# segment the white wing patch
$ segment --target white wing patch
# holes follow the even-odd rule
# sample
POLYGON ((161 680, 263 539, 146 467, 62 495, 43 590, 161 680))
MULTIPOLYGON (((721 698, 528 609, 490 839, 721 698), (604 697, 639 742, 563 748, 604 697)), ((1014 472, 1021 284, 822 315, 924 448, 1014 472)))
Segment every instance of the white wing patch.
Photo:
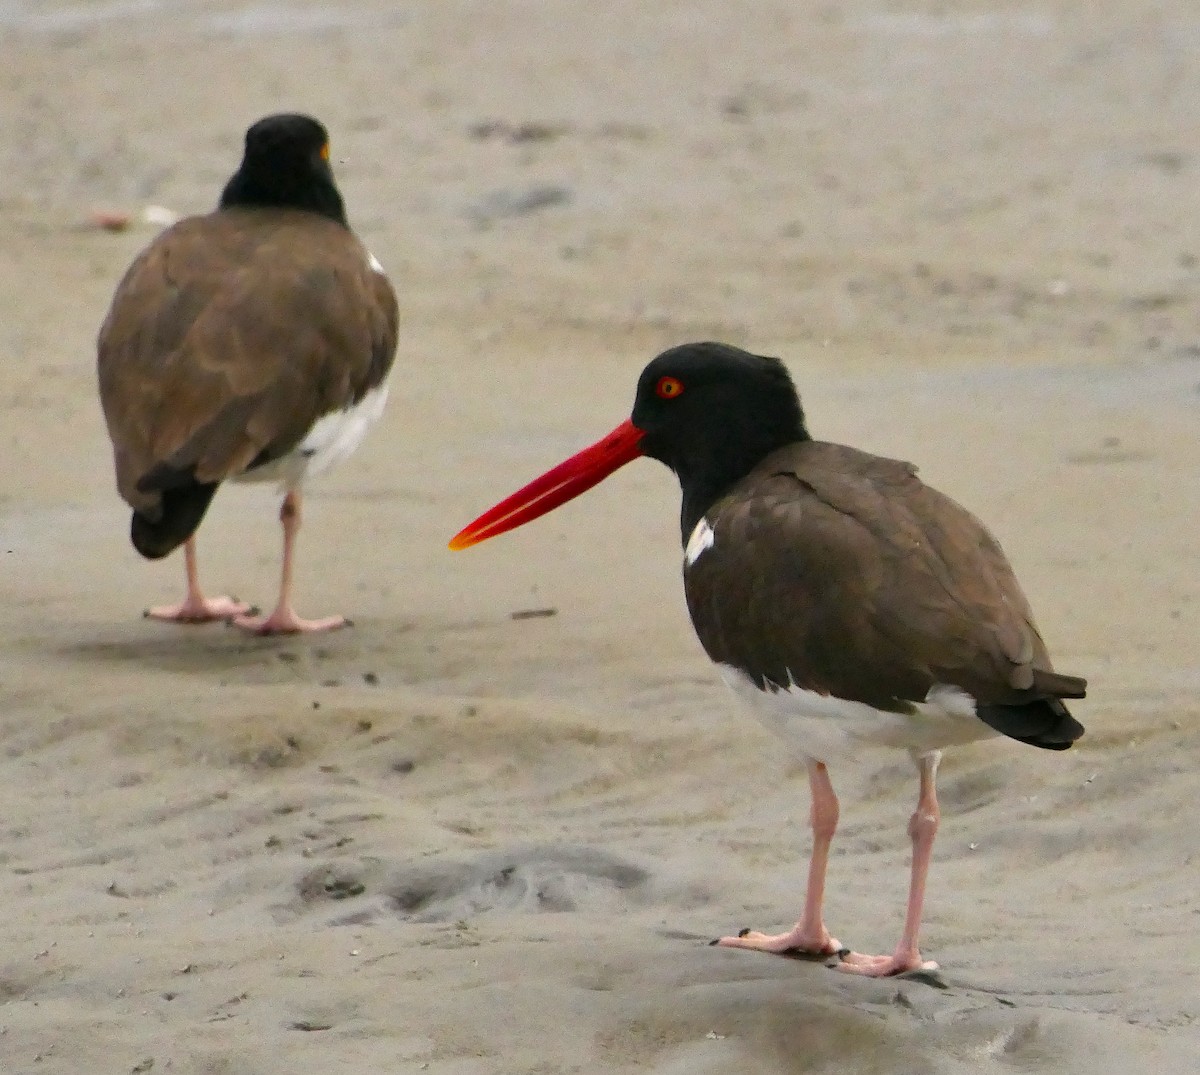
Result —
POLYGON ((701 517, 691 534, 688 540, 685 551, 685 560, 688 567, 692 567, 704 552, 715 545, 715 533, 705 517, 701 517))
POLYGON ((388 385, 384 383, 366 393, 357 405, 325 415, 314 424, 299 447, 299 453, 312 457, 308 473, 317 473, 345 459, 358 448, 370 427, 382 416, 388 396, 388 385))
POLYGON ((238 476, 235 480, 243 482, 262 482, 277 481, 286 488, 297 488, 306 477, 321 473, 351 455, 361 443, 370 427, 382 416, 388 396, 388 386, 385 382, 365 394, 358 404, 326 414, 316 421, 299 445, 286 456, 238 476))
POLYGON ((975 715, 975 699, 955 685, 934 684, 924 702, 913 703, 913 713, 902 713, 880 710, 861 702, 834 697, 792 685, 773 692, 761 690, 747 674, 730 664, 717 664, 721 678, 767 728, 782 737, 795 754, 807 759, 828 762, 852 757, 861 747, 876 746, 906 749, 918 755, 999 735, 975 715))
POLYGON ((373 271, 381 275, 385 275, 385 271, 381 262, 376 258, 374 254, 368 251, 368 264, 373 271))

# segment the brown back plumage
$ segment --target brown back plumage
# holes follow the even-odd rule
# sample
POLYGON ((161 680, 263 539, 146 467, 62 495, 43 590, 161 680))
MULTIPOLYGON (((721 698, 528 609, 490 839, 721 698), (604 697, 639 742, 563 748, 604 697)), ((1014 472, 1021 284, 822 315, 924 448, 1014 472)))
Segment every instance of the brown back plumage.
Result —
POLYGON ((1054 748, 1067 745, 1083 731, 1057 699, 1083 696, 1085 681, 1055 673, 1027 601, 998 543, 976 518, 950 498, 921 483, 912 465, 825 442, 803 441, 775 451, 706 511, 715 544, 684 571, 688 605, 702 644, 714 661, 734 665, 765 685, 801 687, 888 710, 924 699, 934 683, 957 685, 976 698, 981 719, 1014 738, 1054 748))
POLYGON ((389 371, 397 344, 398 310, 394 292, 385 277, 371 268, 367 251, 347 227, 314 213, 290 209, 232 208, 186 219, 163 233, 134 261, 117 289, 97 342, 100 395, 113 447, 119 492, 137 513, 152 521, 162 512, 164 494, 189 482, 209 490, 200 514, 217 483, 292 451, 319 417, 357 403, 389 371))

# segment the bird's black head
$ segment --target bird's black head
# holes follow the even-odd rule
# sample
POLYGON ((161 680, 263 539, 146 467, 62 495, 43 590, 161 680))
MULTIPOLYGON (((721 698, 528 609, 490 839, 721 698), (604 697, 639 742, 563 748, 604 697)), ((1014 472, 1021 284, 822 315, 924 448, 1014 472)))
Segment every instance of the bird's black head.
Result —
POLYGON ((681 345, 664 352, 651 361, 640 377, 631 420, 644 433, 639 445, 642 453, 666 464, 678 475, 683 493, 682 523, 685 538, 711 504, 771 452, 791 442, 809 439, 798 394, 786 368, 779 359, 754 355, 731 346, 712 342, 681 345))
POLYGON ((314 118, 300 114, 274 114, 257 121, 246 131, 244 154, 240 167, 225 186, 220 202, 220 208, 243 207, 293 208, 315 212, 346 225, 345 209, 329 163, 329 136, 324 126, 314 118))

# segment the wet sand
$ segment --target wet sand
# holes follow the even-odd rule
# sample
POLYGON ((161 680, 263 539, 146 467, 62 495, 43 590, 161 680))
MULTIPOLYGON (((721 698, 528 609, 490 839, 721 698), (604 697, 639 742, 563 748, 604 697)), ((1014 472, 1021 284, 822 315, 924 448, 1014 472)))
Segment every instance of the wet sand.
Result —
MULTIPOLYGON (((433 1073, 1193 1073, 1200 1057, 1200 843, 1195 824, 1200 739, 1200 548, 1195 537, 1200 488, 1200 233, 1197 18, 1188 5, 826 4, 434 4, 70 3, 0 4, 0 220, 0 421, 6 472, 0 483, 0 902, 0 1067, 6 1074, 171 1071, 183 1075, 427 1071, 433 1073), (942 965, 940 982, 852 980, 817 965, 706 947, 709 938, 742 926, 785 928, 799 912, 807 847, 805 774, 725 693, 690 631, 681 595, 675 479, 648 461, 533 526, 463 554, 444 542, 479 510, 626 417, 640 367, 662 347, 709 337, 786 358, 818 436, 906 459, 990 523, 1017 568, 1060 669, 1090 678, 1090 697, 1073 708, 1089 734, 1064 756, 994 740, 948 753, 922 948, 942 965), (276 109, 309 110, 327 122, 351 218, 400 291, 403 325, 390 410, 355 458, 309 491, 298 569, 301 614, 349 613, 354 629, 314 639, 252 640, 219 626, 175 630, 141 620, 142 607, 179 596, 181 563, 145 564, 130 548, 94 387, 94 336, 118 277, 154 227, 109 233, 86 226, 90 211, 206 210, 236 162, 244 126, 276 109)), ((906 756, 880 752, 833 776, 844 806, 829 877, 829 927, 859 950, 888 950, 901 927, 915 777, 906 756)), ((278 581, 277 499, 261 488, 222 489, 200 535, 205 584, 265 603, 278 581)))

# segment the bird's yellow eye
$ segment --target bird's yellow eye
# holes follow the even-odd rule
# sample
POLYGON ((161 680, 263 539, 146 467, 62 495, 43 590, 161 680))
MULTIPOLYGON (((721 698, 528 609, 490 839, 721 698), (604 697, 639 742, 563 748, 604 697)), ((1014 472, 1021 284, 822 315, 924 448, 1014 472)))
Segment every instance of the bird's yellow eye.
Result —
POLYGON ((320 152, 320 156, 322 160, 327 161, 330 159, 330 144, 327 142, 322 145, 320 152))
POLYGON ((683 384, 679 379, 672 376, 663 376, 658 381, 656 385, 656 393, 660 398, 667 399, 671 399, 680 395, 683 391, 683 384))

